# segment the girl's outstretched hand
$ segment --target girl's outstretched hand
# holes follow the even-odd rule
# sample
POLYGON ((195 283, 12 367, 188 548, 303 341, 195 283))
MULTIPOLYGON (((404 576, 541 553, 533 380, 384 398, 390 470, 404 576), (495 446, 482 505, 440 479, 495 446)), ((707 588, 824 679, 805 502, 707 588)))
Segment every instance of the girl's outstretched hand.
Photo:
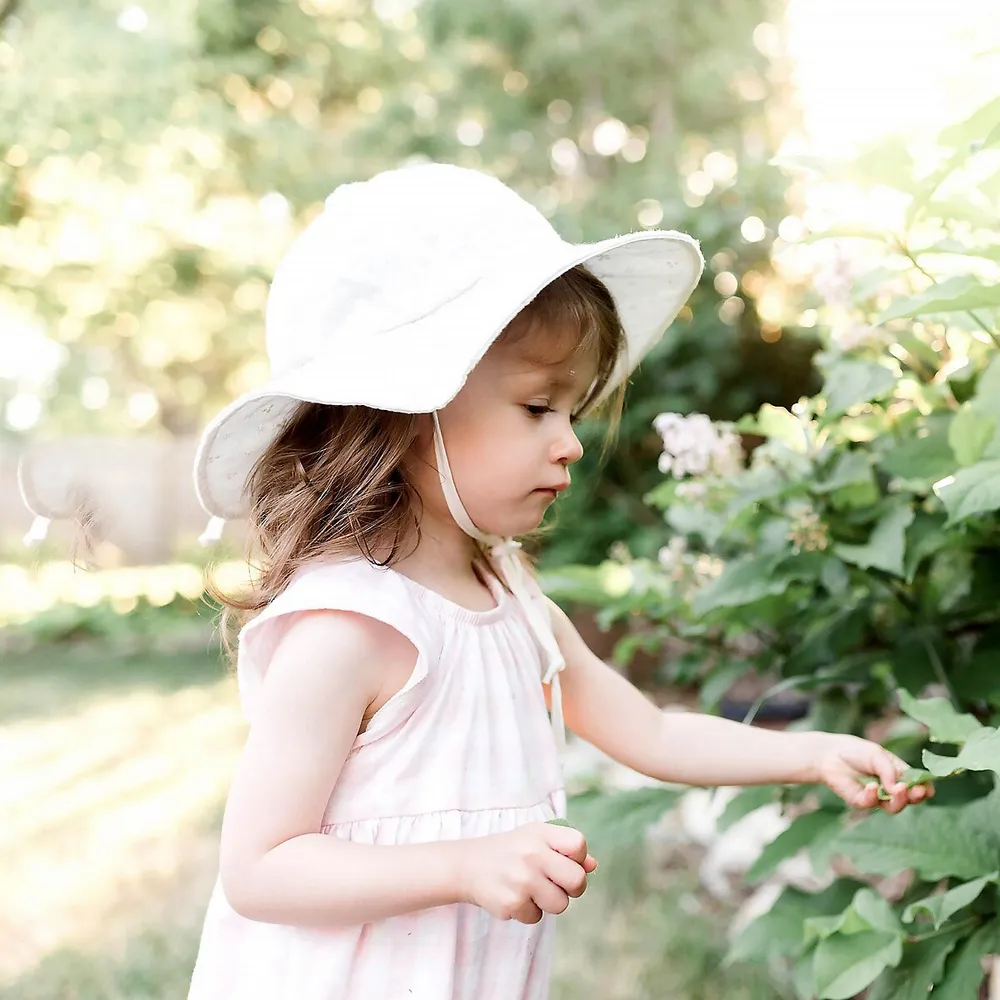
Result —
POLYGON ((501 919, 514 919, 527 924, 536 924, 544 913, 560 914, 568 908, 570 898, 580 897, 587 888, 587 875, 597 867, 595 859, 588 854, 586 840, 581 832, 571 827, 538 822, 524 825, 509 832, 471 839, 465 842, 466 849, 463 880, 466 899, 501 919))
POLYGON ((810 770, 816 780, 825 784, 852 807, 868 809, 878 807, 890 813, 898 813, 908 805, 921 802, 935 794, 933 786, 928 783, 914 780, 909 765, 877 743, 847 734, 815 733, 810 770))

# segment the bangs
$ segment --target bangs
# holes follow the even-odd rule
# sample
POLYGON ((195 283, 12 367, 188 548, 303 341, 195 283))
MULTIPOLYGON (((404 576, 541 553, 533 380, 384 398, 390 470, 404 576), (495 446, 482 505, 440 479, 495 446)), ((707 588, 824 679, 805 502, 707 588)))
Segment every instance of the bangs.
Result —
POLYGON ((550 283, 509 323, 497 341, 510 345, 519 345, 530 360, 541 365, 554 365, 572 359, 581 359, 594 366, 595 379, 580 407, 581 414, 587 412, 604 391, 626 351, 626 339, 614 300, 604 283, 582 265, 577 265, 550 283))

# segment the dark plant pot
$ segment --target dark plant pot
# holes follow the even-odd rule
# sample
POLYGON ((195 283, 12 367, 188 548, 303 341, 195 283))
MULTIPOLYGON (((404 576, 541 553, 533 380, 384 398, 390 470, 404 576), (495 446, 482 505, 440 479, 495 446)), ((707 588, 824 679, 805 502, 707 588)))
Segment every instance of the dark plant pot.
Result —
MULTIPOLYGON (((778 724, 791 722, 803 718, 808 714, 811 704, 810 698, 799 695, 788 695, 765 700, 754 716, 754 723, 778 724)), ((719 714, 726 719, 742 722, 754 706, 755 701, 750 699, 724 697, 719 704, 719 714)))

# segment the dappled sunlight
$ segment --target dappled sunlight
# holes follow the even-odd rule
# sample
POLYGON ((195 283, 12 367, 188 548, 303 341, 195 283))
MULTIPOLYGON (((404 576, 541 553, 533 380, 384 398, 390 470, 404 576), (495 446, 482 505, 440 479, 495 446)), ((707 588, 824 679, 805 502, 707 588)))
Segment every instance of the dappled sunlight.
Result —
POLYGON ((170 885, 192 842, 201 839, 219 813, 245 731, 233 684, 228 680, 169 693, 134 691, 85 701, 79 712, 40 721, 25 720, 5 727, 0 743, 0 804, 5 820, 0 830, 0 847, 6 863, 0 871, 0 898, 6 900, 0 928, 7 943, 0 964, 0 976, 18 975, 57 947, 107 941, 131 922, 133 906, 148 906, 170 885))

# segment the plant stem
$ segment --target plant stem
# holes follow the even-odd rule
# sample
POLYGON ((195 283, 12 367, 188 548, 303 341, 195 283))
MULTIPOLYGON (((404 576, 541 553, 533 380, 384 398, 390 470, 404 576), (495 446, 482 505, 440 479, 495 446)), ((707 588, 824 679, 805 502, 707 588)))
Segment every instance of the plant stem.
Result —
MULTIPOLYGON (((938 284, 935 278, 924 268, 919 263, 904 241, 896 238, 900 248, 916 269, 926 277, 934 284, 938 284)), ((1000 335, 990 329, 971 309, 964 311, 981 330, 989 336, 993 342, 995 346, 1000 347, 1000 335)))
POLYGON ((957 710, 961 710, 958 697, 945 670, 943 663, 932 641, 925 636, 921 636, 921 640, 926 650, 936 677, 945 689, 949 699, 957 710))
POLYGON ((981 922, 980 918, 974 916, 952 925, 947 925, 936 930, 925 934, 910 936, 907 937, 907 943, 914 944, 923 942, 959 930, 963 930, 975 926, 981 922))

